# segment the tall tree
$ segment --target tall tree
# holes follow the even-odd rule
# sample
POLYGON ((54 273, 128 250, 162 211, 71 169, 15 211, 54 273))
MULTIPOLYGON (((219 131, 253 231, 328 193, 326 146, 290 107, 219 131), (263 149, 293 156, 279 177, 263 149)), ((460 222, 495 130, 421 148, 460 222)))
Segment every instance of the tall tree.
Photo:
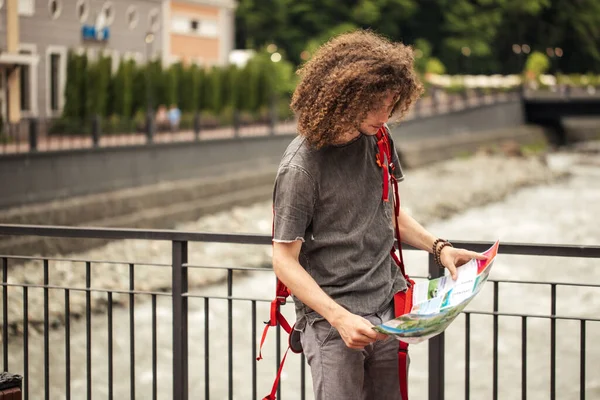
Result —
POLYGON ((527 44, 532 51, 560 47, 565 50, 561 60, 554 59, 555 64, 567 70, 584 72, 589 69, 600 71, 600 0, 348 0, 272 0, 268 2, 256 0, 240 0, 237 12, 237 47, 258 49, 269 43, 275 43, 296 65, 302 62, 300 55, 310 42, 322 42, 325 35, 340 32, 337 28, 348 24, 363 28, 371 28, 393 39, 412 44, 421 37, 431 44, 432 56, 441 59, 451 73, 468 71, 486 73, 519 71, 526 57, 513 51, 513 44, 527 44))

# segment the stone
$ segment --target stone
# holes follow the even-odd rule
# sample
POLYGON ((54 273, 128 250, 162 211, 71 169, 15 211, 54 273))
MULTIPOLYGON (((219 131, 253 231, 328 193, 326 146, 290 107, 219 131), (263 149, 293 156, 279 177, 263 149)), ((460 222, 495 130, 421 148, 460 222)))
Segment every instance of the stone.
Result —
POLYGON ((510 140, 512 141, 506 141, 502 143, 500 147, 502 154, 509 157, 523 157, 523 153, 520 144, 515 141, 510 140))
POLYGON ((17 388, 21 389, 22 385, 22 376, 6 372, 2 372, 0 375, 0 391, 3 391, 7 389, 17 388))

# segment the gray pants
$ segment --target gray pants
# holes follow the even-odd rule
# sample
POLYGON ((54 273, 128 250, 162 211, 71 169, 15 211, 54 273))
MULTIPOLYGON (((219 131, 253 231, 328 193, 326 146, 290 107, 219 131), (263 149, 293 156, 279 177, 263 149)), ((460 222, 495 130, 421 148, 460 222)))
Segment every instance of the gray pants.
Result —
MULTIPOLYGON (((367 400, 378 399, 401 400, 399 389, 398 364, 398 352, 399 342, 392 337, 382 341, 377 341, 367 346, 362 350, 354 350, 347 347, 338 332, 325 319, 312 323, 308 323, 301 335, 301 339, 304 352, 311 369, 315 400, 367 400)), ((383 312, 364 317, 375 325, 388 321, 394 317, 393 305, 383 312)))

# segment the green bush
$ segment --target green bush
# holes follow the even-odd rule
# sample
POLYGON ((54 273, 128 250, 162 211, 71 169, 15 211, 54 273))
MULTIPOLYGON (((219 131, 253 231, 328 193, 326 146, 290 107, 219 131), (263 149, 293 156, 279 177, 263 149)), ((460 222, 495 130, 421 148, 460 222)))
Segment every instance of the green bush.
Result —
POLYGON ((218 120, 220 125, 233 125, 234 121, 234 114, 233 109, 230 105, 226 105, 228 106, 223 107, 221 111, 218 115, 218 120))
POLYGON ((87 134, 91 133, 91 121, 88 119, 82 119, 61 117, 56 119, 51 120, 48 127, 48 135, 76 135, 87 134))
POLYGON ((287 97, 283 97, 285 98, 280 98, 278 102, 278 119, 282 121, 285 120, 294 118, 294 114, 290 107, 290 101, 291 99, 287 97))
POLYGON ((214 128, 219 126, 219 120, 215 113, 209 110, 205 110, 200 113, 200 124, 202 129, 210 128, 214 128))
POLYGON ((425 71, 426 73, 440 75, 445 74, 446 70, 445 66, 444 65, 438 58, 433 57, 429 59, 428 59, 426 64, 425 71))
POLYGON ((137 128, 136 121, 133 119, 114 114, 109 117, 102 120, 101 135, 122 134, 126 134, 135 132, 137 128))
POLYGON ((251 125, 257 123, 257 116, 247 111, 240 111, 239 114, 239 119, 240 123, 242 126, 247 125, 251 125))
POLYGON ((132 60, 121 62, 116 74, 111 78, 111 101, 109 105, 109 112, 125 118, 131 118, 133 109, 133 91, 135 67, 135 62, 132 60))
POLYGON ((137 110, 134 115, 133 120, 133 124, 135 127, 135 131, 138 132, 142 132, 145 130, 146 124, 146 113, 144 109, 137 109, 137 110))
POLYGON ((527 59, 525 66, 525 71, 529 79, 534 79, 539 80, 539 76, 547 72, 550 66, 550 62, 548 57, 544 54, 540 52, 536 51, 531 53, 527 59))
MULTIPOLYGON (((139 66, 132 60, 121 62, 115 74, 111 70, 112 59, 104 57, 89 63, 86 56, 69 52, 67 72, 67 84, 65 90, 66 102, 63 114, 64 119, 88 119, 95 115, 100 115, 113 121, 106 123, 106 130, 110 132, 127 128, 122 122, 132 118, 136 127, 145 125, 145 115, 139 116, 139 110, 146 110, 149 99, 154 110, 160 105, 177 104, 184 114, 199 111, 209 111, 211 125, 215 120, 231 121, 233 109, 246 112, 247 121, 260 119, 260 108, 269 107, 274 95, 287 101, 278 112, 281 117, 289 116, 288 103, 298 79, 294 73, 294 66, 284 58, 277 62, 271 61, 269 52, 262 51, 250 60, 245 67, 240 69, 234 66, 203 68, 196 65, 185 66, 179 62, 163 69, 161 61, 155 61, 139 66)), ((56 123, 55 130, 66 130, 68 123, 62 121, 56 123)))
POLYGON ((447 93, 452 94, 459 94, 464 93, 468 90, 467 89, 464 85, 460 84, 453 84, 451 85, 446 87, 445 90, 447 93))
POLYGON ((181 130, 193 130, 194 128, 194 118, 195 114, 191 112, 184 112, 186 113, 182 113, 179 128, 181 130))

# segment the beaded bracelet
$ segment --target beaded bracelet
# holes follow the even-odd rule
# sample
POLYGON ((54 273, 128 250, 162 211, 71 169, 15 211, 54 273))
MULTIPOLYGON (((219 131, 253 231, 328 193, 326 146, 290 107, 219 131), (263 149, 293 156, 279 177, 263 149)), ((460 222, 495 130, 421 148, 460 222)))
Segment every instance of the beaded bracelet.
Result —
POLYGON ((439 238, 435 240, 432 247, 432 255, 433 253, 435 263, 439 265, 440 264, 438 260, 437 249, 438 244, 447 242, 447 240, 440 238, 439 238))
POLYGON ((441 267, 439 268, 445 268, 445 267, 441 261, 441 253, 443 248, 447 246, 453 247, 453 246, 450 242, 446 241, 444 241, 437 249, 436 253, 434 258, 435 258, 436 263, 441 267))
POLYGON ((441 242, 447 242, 447 240, 439 238, 435 240, 432 247, 432 254, 434 255, 434 259, 435 258, 437 250, 437 245, 441 242))

